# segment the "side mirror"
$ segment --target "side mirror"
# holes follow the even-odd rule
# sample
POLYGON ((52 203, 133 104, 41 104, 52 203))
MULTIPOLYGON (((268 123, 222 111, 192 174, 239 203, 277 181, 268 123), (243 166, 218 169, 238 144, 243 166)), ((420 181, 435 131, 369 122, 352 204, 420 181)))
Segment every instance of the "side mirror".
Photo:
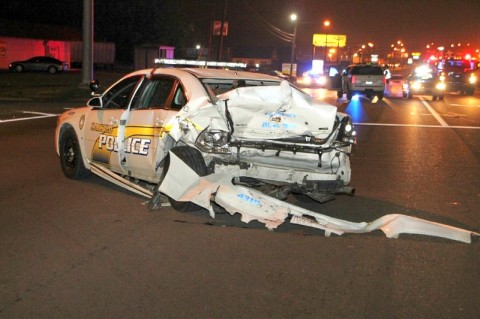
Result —
POLYGON ((98 80, 96 79, 95 79, 91 81, 89 85, 90 89, 92 91, 92 95, 94 93, 97 93, 100 89, 100 85, 98 80))
POLYGON ((96 108, 103 108, 103 104, 102 99, 101 97, 92 97, 87 103, 88 106, 96 108))

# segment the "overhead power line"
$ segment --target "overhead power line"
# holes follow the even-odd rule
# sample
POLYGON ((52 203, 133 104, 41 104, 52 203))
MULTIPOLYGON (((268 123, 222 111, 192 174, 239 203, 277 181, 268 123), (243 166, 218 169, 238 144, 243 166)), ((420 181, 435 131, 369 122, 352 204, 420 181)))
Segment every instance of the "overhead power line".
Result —
POLYGON ((255 10, 247 1, 248 0, 243 0, 243 1, 248 8, 249 9, 258 17, 260 22, 265 26, 267 31, 276 37, 284 41, 289 42, 293 42, 294 38, 294 34, 293 33, 289 33, 282 30, 270 23, 255 10))

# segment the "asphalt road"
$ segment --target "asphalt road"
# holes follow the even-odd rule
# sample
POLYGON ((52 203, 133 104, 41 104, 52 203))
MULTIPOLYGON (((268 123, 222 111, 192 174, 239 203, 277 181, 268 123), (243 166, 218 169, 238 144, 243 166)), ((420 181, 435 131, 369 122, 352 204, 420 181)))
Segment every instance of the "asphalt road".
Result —
MULTIPOLYGON (((222 213, 211 219, 206 212, 180 213, 168 207, 150 213, 144 205, 145 199, 118 188, 94 176, 84 181, 70 181, 62 175, 53 144, 56 115, 75 102, 0 101, 1 114, 0 130, 0 318, 368 318, 477 318, 480 312, 480 243, 478 237, 470 244, 417 235, 401 235, 399 239, 388 239, 379 231, 367 234, 325 237, 322 231, 286 224, 271 233, 258 223, 244 224, 237 217, 222 213), (42 118, 17 121, 21 116, 42 118)), ((334 93, 315 89, 313 93, 349 112, 357 123, 358 141, 352 157, 353 185, 357 189, 355 197, 342 196, 321 206, 303 197, 291 197, 289 201, 321 213, 353 221, 371 221, 385 214, 402 213, 480 232, 480 122, 478 97, 447 96, 445 101, 427 102, 431 110, 418 98, 408 101, 392 98, 376 103, 361 99, 357 103, 334 100, 334 93)))

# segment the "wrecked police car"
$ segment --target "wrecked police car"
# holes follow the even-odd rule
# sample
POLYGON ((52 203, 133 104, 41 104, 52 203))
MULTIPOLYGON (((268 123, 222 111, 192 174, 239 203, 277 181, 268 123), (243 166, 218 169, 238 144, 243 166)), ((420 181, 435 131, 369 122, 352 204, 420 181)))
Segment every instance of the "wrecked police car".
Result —
MULTIPOLYGON (((353 189, 349 187, 350 175, 349 157, 355 134, 350 117, 345 114, 337 113, 335 106, 313 104, 305 93, 274 77, 257 73, 210 69, 158 69, 135 72, 126 76, 108 89, 105 93, 90 100, 87 107, 68 111, 59 117, 56 135, 56 145, 63 171, 67 177, 74 178, 83 177, 87 170, 114 180, 120 185, 132 187, 137 193, 148 194, 153 185, 158 185, 168 168, 167 154, 171 151, 179 156, 200 175, 206 175, 225 170, 234 170, 236 183, 266 190, 278 198, 285 198, 289 192, 303 193, 321 202, 332 199, 336 193, 353 193, 353 189)), ((180 210, 188 209, 189 203, 179 203, 170 199, 171 205, 180 210)))
MULTIPOLYGON (((212 201, 223 207, 230 214, 242 214, 242 221, 258 220, 272 230, 291 216, 290 222, 324 230, 326 235, 348 232, 362 233, 381 228, 389 237, 397 237, 399 233, 418 233, 445 237, 469 243, 471 232, 402 215, 387 215, 371 223, 353 223, 325 216, 282 201, 290 193, 305 194, 319 202, 331 200, 337 194, 353 194, 353 188, 349 186, 351 175, 349 158, 355 139, 355 131, 350 116, 337 112, 336 107, 325 103, 314 103, 308 95, 287 82, 268 75, 230 70, 183 68, 156 68, 133 72, 125 76, 101 94, 94 95, 87 106, 66 111, 58 119, 55 135, 55 146, 64 175, 73 179, 85 177, 91 172, 129 190, 148 198, 151 210, 162 206, 166 195, 172 207, 180 211, 190 211, 203 207, 215 218, 212 201)), ((97 91, 99 83, 93 83, 92 88, 97 91)))

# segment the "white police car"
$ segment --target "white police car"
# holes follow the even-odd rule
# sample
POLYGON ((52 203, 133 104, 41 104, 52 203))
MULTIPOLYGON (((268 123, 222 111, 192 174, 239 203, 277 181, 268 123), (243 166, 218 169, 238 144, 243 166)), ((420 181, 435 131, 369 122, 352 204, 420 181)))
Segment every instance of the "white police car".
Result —
MULTIPOLYGON (((335 193, 351 193, 349 156, 355 133, 349 116, 336 112, 336 107, 326 104, 315 104, 305 93, 275 77, 258 73, 204 68, 156 68, 133 72, 125 76, 100 95, 95 95, 85 107, 68 110, 59 117, 55 137, 55 144, 63 172, 69 178, 81 178, 92 172, 140 194, 151 197, 153 186, 160 183, 168 167, 169 150, 177 155, 201 176, 227 170, 237 172, 235 179, 237 183, 254 187, 276 188, 276 197, 284 197, 290 192, 304 193, 320 201, 332 199, 335 193)), ((185 210, 193 206, 180 201, 169 200, 176 209, 185 210)), ((95 91, 99 85, 92 85, 95 91)))

